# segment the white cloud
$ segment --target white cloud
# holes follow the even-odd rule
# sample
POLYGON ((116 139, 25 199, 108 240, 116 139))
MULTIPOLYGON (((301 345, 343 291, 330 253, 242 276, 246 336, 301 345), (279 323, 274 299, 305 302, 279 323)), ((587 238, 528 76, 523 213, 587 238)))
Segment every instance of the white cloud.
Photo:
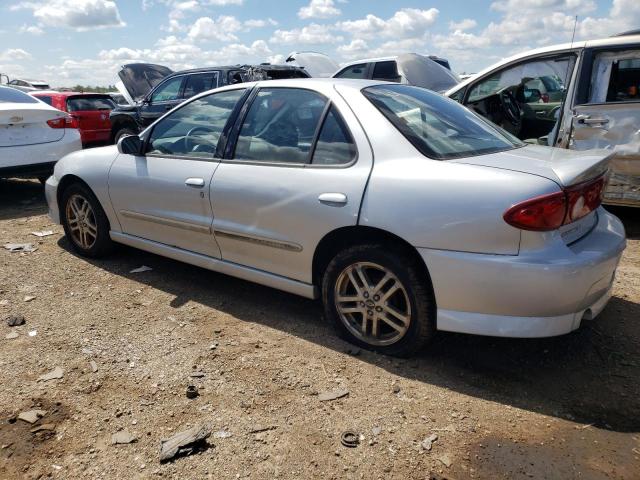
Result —
POLYGON ((262 19, 250 19, 243 22, 244 25, 247 29, 260 28, 267 26, 274 26, 279 25, 277 21, 271 18, 267 18, 266 20, 262 19))
POLYGON ((363 58, 367 54, 369 50, 369 46, 365 40, 357 38, 353 40, 348 44, 339 46, 336 50, 343 58, 348 59, 352 59, 363 58))
POLYGON ((471 29, 477 26, 477 24, 476 20, 470 19, 464 19, 458 22, 451 21, 449 24, 449 28, 454 31, 458 30, 462 31, 471 29))
POLYGON ((222 41, 237 41, 238 38, 236 34, 242 29, 242 23, 233 16, 224 15, 219 17, 215 20, 210 17, 201 17, 197 19, 189 30, 188 34, 188 38, 195 41, 217 40, 222 41))
POLYGON ((270 42, 282 44, 313 44, 334 43, 342 40, 342 36, 337 36, 331 32, 330 26, 312 23, 302 28, 297 28, 290 30, 276 30, 271 37, 270 42))
POLYGON ((10 48, 0 52, 0 61, 14 61, 27 60, 32 58, 31 54, 23 49, 19 48, 10 48))
POLYGON ((334 4, 334 0, 311 0, 308 5, 299 9, 298 16, 302 19, 318 18, 321 19, 329 18, 335 16, 340 15, 341 11, 334 4))
POLYGON ((364 38, 368 39, 384 37, 389 38, 406 38, 418 35, 423 35, 428 28, 435 23, 439 13, 438 9, 432 8, 427 10, 423 10, 411 8, 405 8, 395 12, 393 16, 386 20, 384 20, 374 15, 370 14, 363 19, 340 22, 336 26, 342 30, 349 33, 357 38, 364 38))
POLYGON ((34 35, 42 35, 45 31, 40 27, 36 25, 22 25, 19 29, 19 33, 28 33, 34 35))
POLYGON ((56 27, 64 27, 82 31, 98 28, 121 27, 125 25, 121 18, 117 5, 114 0, 47 0, 49 1, 21 2, 12 6, 11 10, 27 9, 32 11, 34 17, 41 25, 56 27))

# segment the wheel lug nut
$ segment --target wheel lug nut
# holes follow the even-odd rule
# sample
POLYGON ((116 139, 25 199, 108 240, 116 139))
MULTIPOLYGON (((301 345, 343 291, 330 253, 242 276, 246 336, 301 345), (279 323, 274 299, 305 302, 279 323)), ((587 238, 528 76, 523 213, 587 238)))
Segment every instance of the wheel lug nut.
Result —
POLYGON ((375 310, 378 312, 381 312, 382 311, 382 307, 378 306, 375 310))
POLYGON ((369 294, 368 292, 364 292, 363 296, 365 297, 363 298, 369 298, 369 294))
POLYGON ((365 303, 364 302, 360 302, 360 306, 363 307, 365 307, 365 303))
POLYGON ((378 295, 374 295, 373 300, 375 301, 379 301, 380 297, 378 295))
POLYGON ((373 315, 373 311, 372 310, 368 310, 367 312, 368 316, 372 316, 373 315))

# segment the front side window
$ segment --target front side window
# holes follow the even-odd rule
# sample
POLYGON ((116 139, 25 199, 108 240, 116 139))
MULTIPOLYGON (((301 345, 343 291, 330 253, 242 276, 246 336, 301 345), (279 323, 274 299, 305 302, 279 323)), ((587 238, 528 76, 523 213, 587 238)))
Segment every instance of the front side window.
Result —
POLYGON ((347 67, 334 76, 337 78, 366 79, 367 64, 358 64, 347 67))
POLYGON ((169 80, 161 85, 153 94, 151 99, 152 103, 174 100, 178 98, 183 78, 181 76, 169 80))
POLYGON ((183 96, 185 98, 189 98, 199 93, 218 87, 218 72, 207 72, 209 73, 204 73, 189 75, 186 80, 183 96))
POLYGON ((236 105, 244 93, 245 89, 236 89, 212 94, 192 101, 172 113, 158 122, 154 127, 147 144, 147 155, 175 156, 201 158, 213 158, 216 151, 219 139, 236 105))
POLYGON ((327 101, 321 94, 309 90, 290 88, 263 88, 258 92, 249 109, 242 124, 235 149, 234 159, 271 162, 308 163, 313 139, 327 101))
POLYGON ((400 82, 400 75, 398 74, 397 65, 395 61, 385 61, 381 62, 376 62, 374 68, 373 75, 373 79, 376 80, 396 82, 400 82))
POLYGON ((378 85, 364 89, 363 93, 402 134, 425 156, 436 159, 446 159, 478 155, 513 149, 524 145, 514 138, 455 102, 425 89, 403 85, 378 85))
POLYGON ((344 121, 337 111, 335 106, 331 106, 321 128, 313 154, 312 163, 320 165, 342 165, 350 163, 356 156, 356 148, 352 137, 344 121))
POLYGON ((593 64, 589 103, 639 102, 640 102, 640 49, 614 52, 602 52, 597 54, 593 64))

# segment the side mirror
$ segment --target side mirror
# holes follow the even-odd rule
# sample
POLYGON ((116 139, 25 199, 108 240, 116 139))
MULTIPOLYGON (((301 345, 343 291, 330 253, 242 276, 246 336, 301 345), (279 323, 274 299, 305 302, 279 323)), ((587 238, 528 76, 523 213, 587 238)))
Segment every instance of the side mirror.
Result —
POLYGON ((123 154, 134 155, 138 155, 142 154, 142 149, 143 143, 138 135, 128 135, 123 137, 118 141, 117 146, 119 153, 123 154))
POLYGON ((524 91, 524 95, 525 103, 535 103, 539 102, 542 97, 542 95, 539 89, 525 89, 524 91))

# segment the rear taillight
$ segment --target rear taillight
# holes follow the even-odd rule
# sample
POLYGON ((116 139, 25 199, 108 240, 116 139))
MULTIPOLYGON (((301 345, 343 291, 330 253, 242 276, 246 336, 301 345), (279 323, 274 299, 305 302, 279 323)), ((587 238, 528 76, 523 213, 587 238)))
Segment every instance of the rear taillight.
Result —
POLYGON ((72 115, 67 117, 59 118, 46 121, 51 128, 58 129, 66 128, 73 129, 78 129, 78 119, 72 115))
POLYGON ((603 175, 592 180, 566 188, 559 192, 541 196, 521 202, 511 207, 504 213, 503 218, 508 224, 520 229, 535 231, 548 231, 557 229, 563 225, 577 221, 596 209, 600 206, 607 177, 603 175))

